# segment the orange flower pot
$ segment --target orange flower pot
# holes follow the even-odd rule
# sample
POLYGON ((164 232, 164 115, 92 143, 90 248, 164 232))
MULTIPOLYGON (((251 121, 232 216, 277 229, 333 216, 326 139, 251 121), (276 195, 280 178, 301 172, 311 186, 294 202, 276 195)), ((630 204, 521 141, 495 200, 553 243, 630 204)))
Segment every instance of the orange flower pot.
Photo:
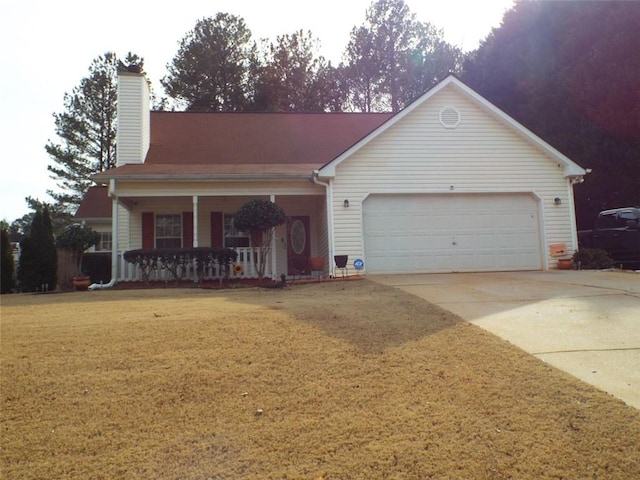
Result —
POLYGON ((85 275, 78 275, 73 277, 73 286, 76 291, 86 291, 90 285, 91 283, 90 277, 85 275))
POLYGON ((564 270, 568 270, 572 269, 573 264, 572 263, 572 259, 559 259, 558 262, 558 269, 564 270))

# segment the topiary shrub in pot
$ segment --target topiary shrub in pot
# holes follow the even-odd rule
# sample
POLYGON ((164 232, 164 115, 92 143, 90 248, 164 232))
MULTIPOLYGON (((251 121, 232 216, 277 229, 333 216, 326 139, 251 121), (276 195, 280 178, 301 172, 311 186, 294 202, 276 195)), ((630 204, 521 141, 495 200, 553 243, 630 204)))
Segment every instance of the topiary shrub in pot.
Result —
POLYGON ((252 246, 257 247, 259 251, 257 267, 259 282, 261 282, 264 276, 266 265, 266 260, 271 248, 271 241, 276 227, 286 222, 286 216, 281 207, 270 201, 257 199, 245 203, 236 213, 234 217, 234 223, 237 229, 250 233, 252 241, 252 246))
POLYGON ((76 268, 76 274, 73 279, 74 287, 79 290, 86 290, 90 284, 90 278, 81 270, 82 260, 85 251, 89 248, 98 244, 100 240, 100 234, 84 224, 71 224, 65 228, 61 234, 56 238, 56 245, 61 248, 68 250, 72 252, 76 268))

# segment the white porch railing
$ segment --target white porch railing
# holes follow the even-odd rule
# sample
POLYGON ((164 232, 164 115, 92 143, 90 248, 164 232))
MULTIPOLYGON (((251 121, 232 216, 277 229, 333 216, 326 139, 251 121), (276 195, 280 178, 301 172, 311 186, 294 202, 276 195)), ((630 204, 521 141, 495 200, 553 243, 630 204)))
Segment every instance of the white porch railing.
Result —
MULTIPOLYGON (((211 267, 207 267, 203 273, 203 280, 219 280, 227 278, 232 279, 253 279, 258 278, 258 269, 260 254, 260 249, 251 247, 234 248, 238 255, 236 262, 229 266, 228 272, 223 266, 215 265, 211 267), (242 266, 241 274, 234 273, 234 266, 242 266)), ((140 267, 124 260, 123 251, 119 251, 117 256, 118 268, 118 281, 143 281, 143 276, 140 267)), ((155 268, 150 269, 149 281, 175 281, 173 273, 161 266, 159 261, 155 268)), ((184 265, 179 273, 179 278, 183 280, 189 280, 198 281, 198 275, 196 269, 195 260, 184 265)), ((265 277, 271 276, 271 260, 269 255, 266 256, 265 277)))

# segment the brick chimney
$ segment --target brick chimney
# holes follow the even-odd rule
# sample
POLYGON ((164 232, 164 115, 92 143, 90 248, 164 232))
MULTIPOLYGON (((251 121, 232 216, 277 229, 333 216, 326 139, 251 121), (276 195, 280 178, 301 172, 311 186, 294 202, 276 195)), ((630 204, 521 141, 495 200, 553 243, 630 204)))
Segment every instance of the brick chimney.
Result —
POLYGON ((143 164, 148 151, 150 142, 150 118, 149 101, 150 95, 148 83, 145 74, 128 71, 119 71, 118 76, 117 132, 116 140, 117 144, 116 166, 121 166, 127 164, 143 164))

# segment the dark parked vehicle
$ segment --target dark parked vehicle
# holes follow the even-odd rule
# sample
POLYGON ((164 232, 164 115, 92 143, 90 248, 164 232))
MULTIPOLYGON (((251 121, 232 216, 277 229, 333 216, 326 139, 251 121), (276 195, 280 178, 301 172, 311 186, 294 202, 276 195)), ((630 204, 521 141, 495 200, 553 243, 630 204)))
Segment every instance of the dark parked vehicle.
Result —
POLYGON ((605 250, 611 257, 616 265, 636 268, 640 266, 640 207, 627 207, 603 211, 598 214, 593 230, 578 231, 579 248, 591 248, 605 250))

